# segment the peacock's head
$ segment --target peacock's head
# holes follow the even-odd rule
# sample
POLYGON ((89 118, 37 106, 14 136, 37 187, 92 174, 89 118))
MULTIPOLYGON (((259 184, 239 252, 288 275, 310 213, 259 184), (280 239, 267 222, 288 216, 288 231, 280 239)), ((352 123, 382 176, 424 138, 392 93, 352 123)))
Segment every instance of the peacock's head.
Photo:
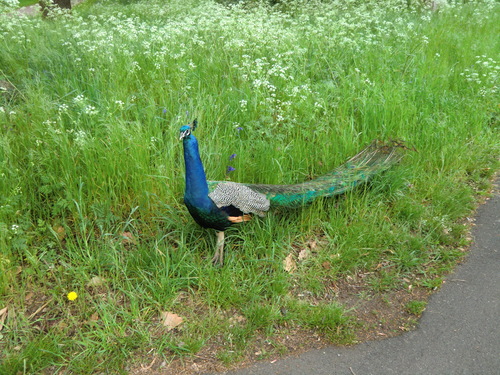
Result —
POLYGON ((197 120, 195 119, 192 123, 192 124, 182 126, 180 129, 180 137, 179 139, 181 140, 190 136, 192 132, 193 131, 194 131, 197 125, 197 120))

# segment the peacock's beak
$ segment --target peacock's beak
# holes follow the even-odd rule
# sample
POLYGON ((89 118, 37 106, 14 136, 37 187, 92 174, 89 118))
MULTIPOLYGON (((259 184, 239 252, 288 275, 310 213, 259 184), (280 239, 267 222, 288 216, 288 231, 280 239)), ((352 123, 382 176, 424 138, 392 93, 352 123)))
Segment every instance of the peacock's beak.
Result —
POLYGON ((190 130, 184 130, 186 131, 182 131, 180 134, 179 140, 181 140, 186 137, 190 134, 190 130))

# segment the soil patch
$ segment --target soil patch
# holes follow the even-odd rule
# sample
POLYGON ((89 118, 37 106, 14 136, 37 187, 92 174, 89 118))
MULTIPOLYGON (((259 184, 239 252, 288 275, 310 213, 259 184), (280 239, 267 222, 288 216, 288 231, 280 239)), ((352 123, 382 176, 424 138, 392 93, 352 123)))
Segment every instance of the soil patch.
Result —
MULTIPOLYGON (((348 308, 350 314, 355 320, 355 343, 371 340, 379 340, 398 335, 415 328, 418 322, 418 316, 409 312, 407 308, 408 303, 412 301, 426 301, 430 293, 429 289, 408 285, 406 289, 393 290, 382 293, 372 293, 367 285, 365 277, 353 277, 330 284, 327 288, 323 298, 317 298, 311 303, 320 303, 335 300, 348 308)), ((194 355, 190 357, 180 358, 168 363, 155 354, 144 353, 138 357, 140 365, 132 366, 128 369, 129 373, 135 375, 144 374, 148 375, 171 374, 186 375, 221 372, 247 366, 253 362, 261 360, 272 362, 277 360, 284 355, 297 355, 305 351, 313 349, 319 349, 331 344, 331 342, 312 330, 302 329, 289 329, 285 327, 279 327, 271 339, 261 335, 254 338, 245 353, 243 358, 238 358, 238 362, 233 365, 228 365, 219 359, 217 354, 224 345, 223 341, 215 338, 194 355)))

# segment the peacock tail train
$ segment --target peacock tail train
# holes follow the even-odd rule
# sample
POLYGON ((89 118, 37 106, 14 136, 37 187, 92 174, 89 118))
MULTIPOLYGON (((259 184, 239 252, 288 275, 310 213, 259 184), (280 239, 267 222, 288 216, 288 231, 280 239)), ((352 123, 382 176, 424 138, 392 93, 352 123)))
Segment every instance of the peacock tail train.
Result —
MULTIPOLYGON (((379 141, 373 141, 370 145, 343 164, 330 172, 317 178, 302 183, 289 185, 257 184, 235 183, 236 184, 245 186, 256 192, 264 194, 270 203, 271 207, 279 208, 296 208, 310 203, 317 198, 322 197, 327 197, 342 194, 367 181, 375 175, 387 169, 392 165, 396 163, 402 158, 402 154, 401 150, 406 147, 400 142, 394 141, 386 143, 379 141)), ((208 181, 208 187, 211 192, 223 181, 208 181)))

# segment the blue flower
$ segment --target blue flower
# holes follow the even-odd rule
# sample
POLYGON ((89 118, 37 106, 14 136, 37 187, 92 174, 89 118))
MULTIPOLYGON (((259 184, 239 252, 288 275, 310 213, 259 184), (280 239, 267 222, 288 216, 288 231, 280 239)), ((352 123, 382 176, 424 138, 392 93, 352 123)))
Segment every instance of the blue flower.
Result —
POLYGON ((229 160, 232 160, 236 158, 237 154, 232 154, 231 156, 230 154, 229 160))
POLYGON ((235 168, 231 166, 228 166, 226 172, 228 174, 233 171, 235 170, 235 168))

